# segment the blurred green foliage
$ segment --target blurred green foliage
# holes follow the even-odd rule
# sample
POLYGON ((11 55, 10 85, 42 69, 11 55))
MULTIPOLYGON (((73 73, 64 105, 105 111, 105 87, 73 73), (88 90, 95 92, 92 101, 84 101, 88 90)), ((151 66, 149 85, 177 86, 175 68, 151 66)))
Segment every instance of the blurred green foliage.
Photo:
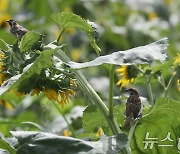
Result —
MULTIPOLYGON (((7 49, 2 40, 10 44, 16 43, 16 38, 10 34, 8 25, 6 24, 6 20, 10 19, 15 19, 22 25, 28 29, 43 34, 44 43, 47 44, 57 39, 62 29, 59 25, 52 20, 51 13, 68 12, 72 12, 80 16, 86 20, 92 21, 98 25, 99 36, 97 43, 101 50, 101 55, 105 55, 143 45, 145 45, 165 37, 169 37, 169 44, 167 52, 167 60, 164 64, 154 63, 151 67, 144 65, 140 68, 151 75, 151 83, 155 99, 165 94, 161 93, 174 75, 170 87, 168 87, 168 94, 167 96, 171 98, 170 102, 178 104, 180 100, 180 87, 177 83, 180 78, 178 66, 180 62, 175 64, 175 60, 180 49, 179 43, 180 37, 178 34, 180 30, 180 17, 179 13, 180 5, 180 1, 176 0, 159 0, 158 2, 154 0, 149 1, 143 0, 134 1, 132 0, 99 0, 95 1, 81 0, 15 0, 0 0, 0 49, 5 50, 7 49)), ((90 138, 97 140, 95 135, 98 128, 104 126, 104 131, 106 135, 111 135, 105 121, 100 124, 98 122, 104 121, 102 117, 93 117, 94 116, 99 116, 99 111, 93 112, 92 116, 87 115, 91 113, 90 107, 86 109, 85 115, 82 120, 83 111, 87 105, 91 105, 91 101, 77 88, 75 97, 71 97, 69 103, 63 109, 59 106, 54 105, 54 102, 50 101, 42 94, 32 97, 28 96, 18 96, 11 91, 0 97, 0 131, 5 137, 10 137, 10 130, 18 130, 37 131, 41 128, 47 131, 60 135, 65 135, 64 130, 72 131, 71 126, 74 130, 77 138, 81 138, 85 139, 90 138), (87 123, 83 128, 82 124, 85 118, 87 123), (33 122, 29 124, 21 122, 33 122), (91 123, 96 123, 93 127, 91 123), (84 132, 87 128, 91 129, 84 132)), ((68 47, 65 47, 66 54, 75 62, 86 62, 95 59, 97 56, 90 44, 88 37, 84 32, 79 29, 71 28, 67 28, 63 34, 59 42, 61 44, 66 43, 68 47)), ((98 93, 106 104, 108 100, 108 72, 109 66, 104 65, 87 69, 82 71, 98 93)), ((149 99, 148 93, 146 89, 145 80, 141 73, 134 80, 134 82, 120 90, 119 87, 115 87, 114 92, 118 99, 114 99, 116 117, 119 125, 122 126, 123 120, 124 103, 126 99, 125 89, 128 87, 136 87, 142 96, 149 99), (117 108, 121 111, 119 114, 117 108), (118 119, 118 116, 123 118, 118 119)), ((143 145, 139 145, 142 139, 138 138, 137 145, 133 139, 132 148, 137 153, 143 151, 143 145)), ((171 116, 166 120, 171 121, 176 118, 168 106, 161 116, 171 116)), ((178 137, 179 129, 176 130, 179 125, 176 128, 172 127, 172 132, 174 136, 174 141, 178 137)), ((137 134, 142 133, 142 123, 139 124, 135 133, 135 138, 137 138, 137 134)), ((150 123, 147 119, 155 116, 153 113, 141 120, 150 123)), ((118 82, 119 78, 117 73, 114 80, 118 82)), ((19 46, 25 51, 27 50, 23 46, 19 46)), ((166 102, 158 99, 159 103, 166 102)), ((144 107, 147 101, 146 99, 143 103, 144 107)), ((164 130, 164 134, 166 134, 166 129, 162 126, 164 130)), ((145 134, 141 134, 141 138, 144 138, 145 134)), ((179 104, 177 107, 174 111, 179 109, 179 104)), ((157 134, 156 129, 152 133, 157 134)), ((156 116, 155 123, 158 119, 156 116)), ((156 150, 152 152, 158 153, 156 150)), ((0 143, 4 142, 0 140, 0 143)))

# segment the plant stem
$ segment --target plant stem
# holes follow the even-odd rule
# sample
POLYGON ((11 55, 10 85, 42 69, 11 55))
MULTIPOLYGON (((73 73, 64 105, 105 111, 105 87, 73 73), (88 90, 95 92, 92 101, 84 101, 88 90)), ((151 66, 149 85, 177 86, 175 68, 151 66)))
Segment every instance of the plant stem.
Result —
POLYGON ((55 107, 62 116, 67 124, 72 133, 73 137, 76 138, 76 135, 74 130, 72 126, 68 121, 66 117, 62 112, 60 108, 57 104, 58 103, 52 102, 55 107))
MULTIPOLYGON (((86 93, 97 106, 104 116, 110 128, 114 135, 120 133, 121 133, 121 131, 116 122, 114 119, 110 119, 108 115, 109 111, 109 110, 105 104, 97 94, 85 78, 81 72, 77 70, 73 70, 74 74, 75 75, 77 80, 80 87, 83 91, 85 93, 86 93)), ((63 51, 59 49, 58 52, 55 52, 55 56, 59 58, 64 62, 66 63, 70 62, 69 56, 68 58, 67 56, 63 51)))
POLYGON ((142 74, 143 75, 146 82, 146 84, 149 96, 150 102, 151 105, 154 106, 154 100, 151 86, 150 82, 151 78, 151 75, 149 75, 147 76, 143 70, 141 70, 138 66, 138 69, 142 74))
POLYGON ((59 41, 62 35, 65 30, 66 29, 62 29, 57 39, 57 43, 59 46, 59 41))
MULTIPOLYGON (((114 135, 118 134, 122 132, 118 126, 117 121, 116 123, 115 118, 113 119, 109 118, 108 114, 109 112, 108 108, 107 107, 101 99, 88 82, 81 72, 77 70, 73 70, 73 71, 75 75, 77 80, 80 87, 83 91, 83 92, 87 94, 96 105, 102 113, 108 124, 111 130, 114 135)), ((59 58, 64 62, 66 63, 70 62, 70 60, 68 56, 60 49, 56 52, 55 51, 55 56, 59 58)), ((129 154, 131 153, 128 146, 127 146, 122 150, 123 154, 129 154)))
POLYGON ((145 79, 148 92, 150 101, 150 103, 153 107, 154 105, 154 100, 151 86, 150 81, 151 77, 148 76, 148 79, 147 76, 144 74, 145 79))
POLYGON ((130 147, 133 135, 135 128, 138 122, 138 119, 134 121, 129 132, 128 137, 128 147, 130 147))
POLYGON ((109 71, 109 77, 110 75, 109 80, 109 113, 108 114, 111 119, 115 118, 114 117, 113 112, 113 102, 114 88, 114 74, 115 66, 113 65, 111 65, 111 67, 109 71))
POLYGON ((165 87, 165 91, 164 96, 166 97, 168 94, 169 89, 173 79, 174 79, 175 75, 171 76, 171 77, 166 88, 165 87))

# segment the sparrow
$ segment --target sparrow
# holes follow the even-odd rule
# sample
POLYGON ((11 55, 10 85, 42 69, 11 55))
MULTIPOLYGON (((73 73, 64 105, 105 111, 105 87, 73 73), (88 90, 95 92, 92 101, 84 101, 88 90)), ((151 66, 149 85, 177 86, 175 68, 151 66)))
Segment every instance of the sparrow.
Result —
POLYGON ((18 40, 22 40, 21 39, 28 31, 28 30, 17 23, 16 20, 11 19, 6 21, 8 22, 10 26, 10 30, 11 34, 13 34, 18 40))
POLYGON ((141 111, 141 102, 138 91, 132 88, 125 90, 128 91, 130 95, 127 100, 125 112, 126 119, 124 127, 126 128, 130 128, 130 125, 131 119, 135 119, 142 116, 141 111))

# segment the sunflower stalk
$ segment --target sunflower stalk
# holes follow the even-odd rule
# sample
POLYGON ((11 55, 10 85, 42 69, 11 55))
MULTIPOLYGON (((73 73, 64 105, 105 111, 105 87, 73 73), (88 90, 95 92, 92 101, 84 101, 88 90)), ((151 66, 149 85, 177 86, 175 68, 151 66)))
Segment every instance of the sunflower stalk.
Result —
POLYGON ((150 74, 146 75, 146 73, 142 70, 141 70, 139 66, 138 69, 142 74, 145 80, 147 89, 148 91, 150 102, 151 105, 154 106, 154 100, 151 86, 150 82, 151 80, 151 75, 150 74))
POLYGON ((175 76, 174 74, 173 76, 170 77, 172 78, 170 78, 168 83, 165 89, 164 96, 167 97, 168 96, 168 92, 171 84, 175 76))
MULTIPOLYGON (((109 110, 105 104, 94 90, 88 82, 80 71, 74 70, 73 71, 73 72, 78 82, 80 87, 91 99, 97 106, 102 113, 108 124, 113 134, 116 135, 122 133, 122 132, 118 126, 118 125, 114 118, 112 119, 108 116, 109 110)), ((70 60, 68 56, 61 50, 59 49, 56 53, 55 51, 55 56, 59 58, 64 62, 66 63, 70 62, 70 60)), ((130 151, 128 146, 126 146, 126 147, 122 149, 123 154, 130 154, 130 151)))
MULTIPOLYGON (((80 71, 74 70, 73 71, 74 75, 75 75, 78 82, 80 86, 80 88, 82 88, 84 92, 86 92, 87 95, 90 96, 90 97, 95 104, 96 104, 99 109, 103 114, 110 128, 114 135, 117 134, 121 133, 121 131, 116 123, 114 119, 110 119, 108 115, 109 111, 109 110, 105 104, 97 94, 88 82, 80 71)), ((55 52, 55 56, 59 58, 64 62, 66 63, 70 62, 70 60, 68 56, 61 50, 59 48, 58 52, 55 52)))
POLYGON ((110 85, 109 90, 109 113, 108 114, 111 119, 115 118, 114 117, 113 110, 113 102, 114 88, 114 76, 115 66, 113 65, 111 65, 111 67, 109 71, 109 77, 110 75, 109 80, 109 87, 110 85))

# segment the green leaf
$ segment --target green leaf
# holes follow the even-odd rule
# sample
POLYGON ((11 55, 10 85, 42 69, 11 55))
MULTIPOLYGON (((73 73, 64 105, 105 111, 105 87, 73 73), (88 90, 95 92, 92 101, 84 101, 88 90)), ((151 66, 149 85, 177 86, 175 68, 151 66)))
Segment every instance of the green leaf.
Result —
MULTIPOLYGON (((105 119, 104 118, 104 117, 100 111, 95 105, 90 105, 92 106, 89 106, 84 110, 83 115, 83 127, 86 133, 87 132, 92 132, 96 133, 98 129, 98 128, 102 128, 105 134, 108 135, 112 135, 112 133, 105 119)), ((115 106, 114 109, 114 115, 117 120, 117 121, 119 125, 123 124, 123 122, 125 118, 124 114, 119 110, 121 110, 119 106, 115 106)))
POLYGON ((109 55, 103 56, 97 58, 92 61, 84 63, 78 63, 72 62, 66 63, 73 69, 81 69, 83 68, 96 66, 104 64, 124 65, 141 64, 147 64, 151 63, 156 60, 158 60, 162 62, 164 62, 167 56, 166 55, 167 42, 167 38, 164 38, 156 42, 152 43, 148 45, 142 46, 128 50, 115 52, 109 55))
POLYGON ((122 149, 127 143, 127 138, 125 134, 117 134, 119 135, 109 137, 103 136, 99 141, 95 142, 86 141, 69 137, 59 136, 58 136, 54 134, 39 132, 13 131, 10 133, 17 139, 19 143, 19 147, 17 153, 18 154, 31 154, 29 153, 37 154, 44 153, 42 154, 47 154, 51 153, 55 154, 62 153, 78 154, 85 153, 89 154, 96 153, 116 153, 122 149))
MULTIPOLYGON (((16 151, 12 145, 11 145, 10 141, 6 138, 0 133, 0 150, 1 148, 6 150, 11 154, 15 154, 16 152, 16 151)), ((4 153, 6 152, 4 151, 3 151, 4 153)), ((1 154, 1 149, 0 152, 1 154)))
MULTIPOLYGON (((180 107, 180 101, 176 101, 169 98, 160 98, 158 99, 157 99, 154 107, 152 111, 147 115, 140 119, 138 125, 136 126, 131 146, 132 150, 134 154, 145 153, 159 154, 170 153, 178 153, 178 148, 180 149, 180 147, 178 147, 178 142, 180 137, 180 111, 179 113, 180 107), (148 141, 148 139, 146 139, 147 132, 149 132, 149 138, 158 138, 154 140, 158 142, 159 143, 154 143, 154 145, 152 149, 150 149, 150 145, 149 143, 147 149, 144 148, 145 144, 143 141, 148 141), (168 133, 170 133, 170 138, 174 141, 171 141, 167 139, 166 141, 161 141, 167 137, 168 133), (159 146, 157 145, 164 145, 171 145, 173 146, 159 146)), ((149 139, 150 142, 153 139, 149 139)))
POLYGON ((31 31, 29 32, 27 32, 23 37, 20 43, 20 48, 21 52, 27 52, 32 48, 34 44, 38 42, 41 38, 41 35, 35 32, 31 31))
POLYGON ((53 20, 57 22, 60 26, 62 30, 67 29, 65 28, 69 28, 71 27, 79 29, 85 32, 89 38, 91 46, 94 48, 97 54, 98 55, 99 55, 101 50, 100 49, 97 45, 94 37, 94 30, 90 25, 89 23, 88 25, 88 22, 79 16, 72 13, 67 12, 63 12, 61 13, 53 13, 51 16, 53 20))
MULTIPOLYGON (((28 84, 30 85, 26 87, 28 91, 35 83, 35 80, 34 81, 30 81, 30 78, 31 80, 33 76, 34 78, 34 80, 36 76, 40 75, 42 69, 47 68, 52 66, 51 59, 52 55, 56 50, 57 49, 53 49, 51 50, 44 50, 41 54, 35 61, 32 65, 28 65, 25 69, 24 73, 23 73, 19 75, 14 76, 5 82, 0 88, 0 95, 2 95, 6 90, 10 88, 11 89, 21 89, 21 87, 25 87, 22 85, 28 84)), ((25 91, 27 90, 25 89, 24 89, 25 91)))

